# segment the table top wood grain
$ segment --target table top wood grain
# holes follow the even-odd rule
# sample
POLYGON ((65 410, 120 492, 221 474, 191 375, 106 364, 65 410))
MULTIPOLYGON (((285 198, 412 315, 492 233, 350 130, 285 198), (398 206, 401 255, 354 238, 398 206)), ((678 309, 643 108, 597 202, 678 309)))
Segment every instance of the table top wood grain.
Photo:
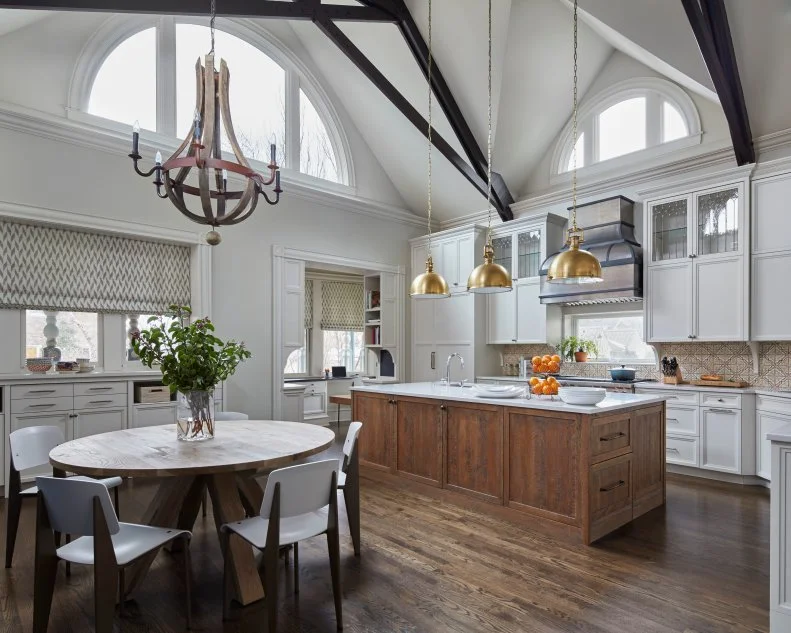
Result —
POLYGON ((288 465, 300 459, 326 450, 335 440, 334 432, 324 427, 304 423, 249 420, 217 423, 215 439, 199 442, 177 441, 175 424, 117 431, 90 436, 61 444, 50 452, 50 462, 53 467, 69 472, 96 477, 120 476, 129 477, 163 477, 213 474, 277 468, 288 465))
POLYGON ((339 394, 337 395, 331 395, 329 398, 329 402, 335 404, 347 405, 351 405, 352 401, 351 394, 339 394))

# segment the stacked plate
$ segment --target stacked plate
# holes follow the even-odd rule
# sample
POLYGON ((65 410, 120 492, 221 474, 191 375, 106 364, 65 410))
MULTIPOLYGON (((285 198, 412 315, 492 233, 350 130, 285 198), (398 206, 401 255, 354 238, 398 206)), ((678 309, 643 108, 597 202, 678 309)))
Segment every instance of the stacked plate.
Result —
POLYGON ((597 404, 605 399, 607 394, 606 389, 602 388, 566 387, 559 388, 559 396, 563 402, 573 405, 592 406, 597 404))
POLYGON ((498 385, 474 384, 473 389, 476 396, 484 398, 499 398, 506 399, 524 396, 525 388, 513 385, 498 385))

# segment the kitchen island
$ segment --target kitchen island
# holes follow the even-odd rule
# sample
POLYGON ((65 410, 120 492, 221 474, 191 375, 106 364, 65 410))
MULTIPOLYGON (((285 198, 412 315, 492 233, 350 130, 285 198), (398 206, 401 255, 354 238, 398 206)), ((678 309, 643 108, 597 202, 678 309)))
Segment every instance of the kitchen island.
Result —
POLYGON ((426 492, 480 510, 489 511, 550 534, 589 544, 637 517, 665 503, 665 405, 663 396, 612 393, 596 406, 570 406, 557 399, 519 398, 504 400, 477 397, 470 387, 451 387, 431 382, 353 387, 353 419, 364 423, 359 438, 359 461, 365 475, 384 479, 399 485, 420 484, 426 492))

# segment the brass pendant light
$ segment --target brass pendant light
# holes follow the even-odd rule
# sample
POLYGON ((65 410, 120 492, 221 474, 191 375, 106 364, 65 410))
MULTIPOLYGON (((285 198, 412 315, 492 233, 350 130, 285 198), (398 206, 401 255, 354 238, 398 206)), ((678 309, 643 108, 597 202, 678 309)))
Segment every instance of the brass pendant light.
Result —
POLYGON ((568 230, 567 249, 559 253, 552 262, 547 274, 547 282, 561 284, 577 284, 598 283, 603 281, 601 264, 593 254, 579 247, 584 241, 583 230, 577 226, 577 162, 578 84, 577 70, 578 66, 578 0, 574 0, 573 24, 574 28, 574 56, 572 143, 572 224, 568 230))
POLYGON ((431 299, 446 298, 450 296, 449 286, 443 277, 438 273, 434 271, 431 247, 432 235, 431 217, 432 213, 432 104, 433 100, 432 85, 432 0, 429 0, 428 7, 428 76, 429 98, 428 135, 428 203, 427 214, 428 236, 428 254, 425 273, 418 275, 413 281, 410 288, 410 296, 414 299, 431 299))
POLYGON ((494 263, 494 250, 492 244, 492 206, 491 202, 492 186, 492 1, 489 0, 488 9, 488 141, 488 189, 487 193, 488 223, 487 237, 484 249, 484 263, 476 267, 471 273, 468 279, 467 286, 468 291, 477 294, 490 294, 511 291, 513 286, 512 279, 507 270, 501 265, 494 263))

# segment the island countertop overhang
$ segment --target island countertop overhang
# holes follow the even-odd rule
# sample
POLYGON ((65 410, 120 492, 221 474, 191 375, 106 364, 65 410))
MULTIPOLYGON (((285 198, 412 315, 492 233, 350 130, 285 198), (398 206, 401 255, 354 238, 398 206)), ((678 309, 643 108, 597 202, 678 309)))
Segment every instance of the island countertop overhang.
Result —
POLYGON ((590 415, 606 414, 624 411, 637 407, 663 403, 668 397, 661 395, 608 393, 606 399, 594 406, 569 405, 559 399, 545 400, 537 397, 529 398, 484 398, 471 393, 472 387, 453 387, 435 383, 424 382, 381 385, 352 386, 352 392, 375 393, 392 396, 421 398, 518 408, 522 408, 590 415))

